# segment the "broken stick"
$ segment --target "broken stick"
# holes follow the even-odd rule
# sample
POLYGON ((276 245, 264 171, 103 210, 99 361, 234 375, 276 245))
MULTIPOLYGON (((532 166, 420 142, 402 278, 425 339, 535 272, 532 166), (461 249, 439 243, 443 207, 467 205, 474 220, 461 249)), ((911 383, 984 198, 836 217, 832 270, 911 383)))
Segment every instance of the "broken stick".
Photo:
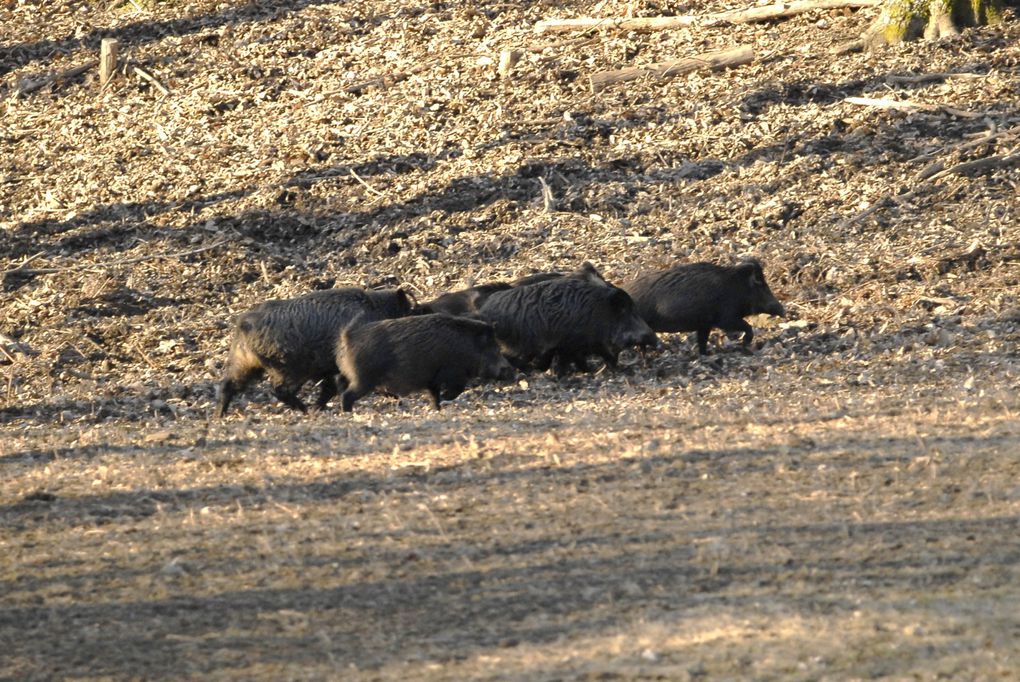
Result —
POLYGON ((1005 168, 1020 163, 1020 154, 1017 147, 1004 154, 991 156, 981 159, 959 163, 947 169, 941 170, 931 175, 929 180, 933 182, 951 174, 962 175, 992 169, 1005 168))
POLYGON ((165 96, 170 95, 170 90, 157 80, 155 77, 140 66, 136 65, 132 65, 133 72, 141 78, 148 82, 165 96))
POLYGON ((84 64, 70 68, 34 81, 27 81, 20 84, 17 89, 17 93, 21 95, 29 94, 38 90, 48 85, 58 83, 64 80, 76 77, 92 69, 99 63, 98 60, 92 60, 84 64))
POLYGON ((701 69, 718 70, 750 63, 753 58, 753 49, 749 46, 741 46, 722 51, 705 53, 692 57, 679 59, 637 67, 629 67, 624 69, 600 72, 590 76, 590 84, 592 92, 598 92, 615 83, 630 81, 645 77, 664 79, 701 69))
POLYGON ((710 23, 749 23, 787 18, 815 10, 868 7, 881 5, 883 0, 798 0, 790 3, 779 3, 743 10, 725 12, 714 15, 708 15, 710 23))
POLYGON ((660 17, 628 18, 623 17, 558 19, 538 21, 533 29, 537 34, 597 29, 608 29, 642 31, 668 30, 697 24, 707 26, 723 23, 749 23, 789 17, 815 10, 877 6, 881 4, 881 0, 798 0, 788 3, 779 3, 743 10, 734 10, 703 15, 684 15, 660 17))
POLYGON ((987 113, 970 112, 946 105, 933 104, 903 100, 896 100, 885 98, 851 97, 847 97, 843 101, 853 104, 910 112, 920 111, 933 112, 941 111, 948 114, 962 118, 983 118, 987 113))

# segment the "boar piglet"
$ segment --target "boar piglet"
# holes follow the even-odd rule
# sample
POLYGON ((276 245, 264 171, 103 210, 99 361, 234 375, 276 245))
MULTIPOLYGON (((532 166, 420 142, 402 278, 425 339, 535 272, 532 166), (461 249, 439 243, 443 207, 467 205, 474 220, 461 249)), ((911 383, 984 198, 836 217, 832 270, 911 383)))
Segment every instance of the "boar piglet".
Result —
MULTIPOLYGON (((583 279, 565 277, 492 294, 479 312, 483 319, 493 324, 503 354, 517 367, 523 369, 533 363, 541 370, 547 369, 555 356, 566 358, 578 365, 589 354, 599 354, 610 366, 615 366, 621 348, 633 345, 657 345, 655 334, 636 312, 633 302, 623 290, 610 286, 593 284, 583 279)), ((561 361, 561 369, 568 364, 561 361)))
POLYGON ((425 390, 430 393, 435 409, 440 409, 440 400, 452 400, 462 393, 469 381, 475 378, 508 378, 513 370, 499 352, 493 327, 487 323, 472 319, 441 314, 426 314, 420 316, 364 323, 358 320, 342 332, 336 351, 336 363, 340 370, 341 379, 347 386, 342 396, 343 411, 351 411, 355 401, 376 388, 397 396, 425 390))
POLYGON ((358 288, 341 288, 314 292, 292 299, 267 301, 240 315, 235 326, 223 378, 219 386, 217 416, 223 416, 234 396, 256 378, 267 373, 277 398, 292 408, 305 412, 307 408, 298 396, 299 391, 307 381, 322 380, 317 406, 322 409, 336 393, 336 372, 335 348, 342 329, 357 317, 364 315, 368 319, 385 319, 405 316, 411 313, 412 303, 404 289, 366 290, 358 288))
POLYGON ((640 314, 655 331, 660 332, 696 331, 699 353, 706 354, 708 337, 712 328, 719 328, 728 332, 743 332, 743 346, 748 348, 754 336, 753 329, 743 318, 750 315, 764 313, 782 317, 785 311, 781 303, 775 298, 766 282, 761 263, 757 260, 751 259, 734 266, 721 266, 709 263, 698 263, 679 265, 669 269, 644 274, 623 287, 632 297, 640 314))

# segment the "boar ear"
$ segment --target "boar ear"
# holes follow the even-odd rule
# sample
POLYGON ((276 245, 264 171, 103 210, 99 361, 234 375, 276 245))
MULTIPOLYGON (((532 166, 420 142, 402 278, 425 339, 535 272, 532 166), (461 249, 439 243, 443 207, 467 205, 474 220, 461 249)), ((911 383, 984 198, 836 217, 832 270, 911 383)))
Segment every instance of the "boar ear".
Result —
POLYGON ((413 293, 412 293, 403 287, 399 287, 396 291, 398 299, 402 306, 404 306, 409 309, 413 309, 418 307, 418 303, 416 298, 413 293))
POLYGON ((467 297, 470 308, 474 311, 478 311, 479 305, 480 300, 484 298, 484 294, 480 290, 474 289, 476 290, 469 290, 467 297))
POLYGON ((632 300, 628 294, 622 289, 615 287, 606 287, 608 301, 616 308, 623 309, 627 308, 633 305, 632 300))
POLYGON ((599 271, 592 263, 585 261, 579 270, 584 274, 585 279, 591 283, 596 284, 606 284, 608 283, 599 271))
POLYGON ((478 321, 475 326, 476 332, 476 337, 484 346, 495 340, 495 330, 493 326, 485 322, 478 321))
POLYGON ((764 282, 762 270, 760 263, 756 260, 748 260, 741 263, 737 266, 737 272, 743 277, 747 277, 749 282, 752 287, 761 286, 764 282))

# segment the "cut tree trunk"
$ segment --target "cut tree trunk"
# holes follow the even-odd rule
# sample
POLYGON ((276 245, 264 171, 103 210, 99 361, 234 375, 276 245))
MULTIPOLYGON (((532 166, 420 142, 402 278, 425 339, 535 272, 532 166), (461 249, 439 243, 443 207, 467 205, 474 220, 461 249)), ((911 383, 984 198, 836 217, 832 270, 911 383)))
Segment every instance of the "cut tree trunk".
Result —
POLYGON ((1003 13, 1003 0, 885 0, 880 16, 862 37, 864 46, 871 48, 887 44, 893 44, 921 37, 932 39, 956 35, 962 27, 999 23, 1003 13))

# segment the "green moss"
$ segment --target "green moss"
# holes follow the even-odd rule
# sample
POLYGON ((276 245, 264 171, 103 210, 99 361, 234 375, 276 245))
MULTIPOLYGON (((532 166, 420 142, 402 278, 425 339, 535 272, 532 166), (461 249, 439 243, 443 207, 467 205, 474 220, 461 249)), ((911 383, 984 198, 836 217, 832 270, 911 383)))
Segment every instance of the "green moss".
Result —
POLYGON ((977 24, 982 25, 993 25, 1001 22, 1003 18, 1003 5, 1002 0, 971 0, 971 5, 974 15, 977 19, 977 24))
POLYGON ((963 27, 999 23, 1003 17, 1003 0, 887 0, 883 7, 882 14, 872 30, 887 43, 892 44, 913 39, 921 35, 932 16, 938 17, 948 14, 958 27, 963 27))

